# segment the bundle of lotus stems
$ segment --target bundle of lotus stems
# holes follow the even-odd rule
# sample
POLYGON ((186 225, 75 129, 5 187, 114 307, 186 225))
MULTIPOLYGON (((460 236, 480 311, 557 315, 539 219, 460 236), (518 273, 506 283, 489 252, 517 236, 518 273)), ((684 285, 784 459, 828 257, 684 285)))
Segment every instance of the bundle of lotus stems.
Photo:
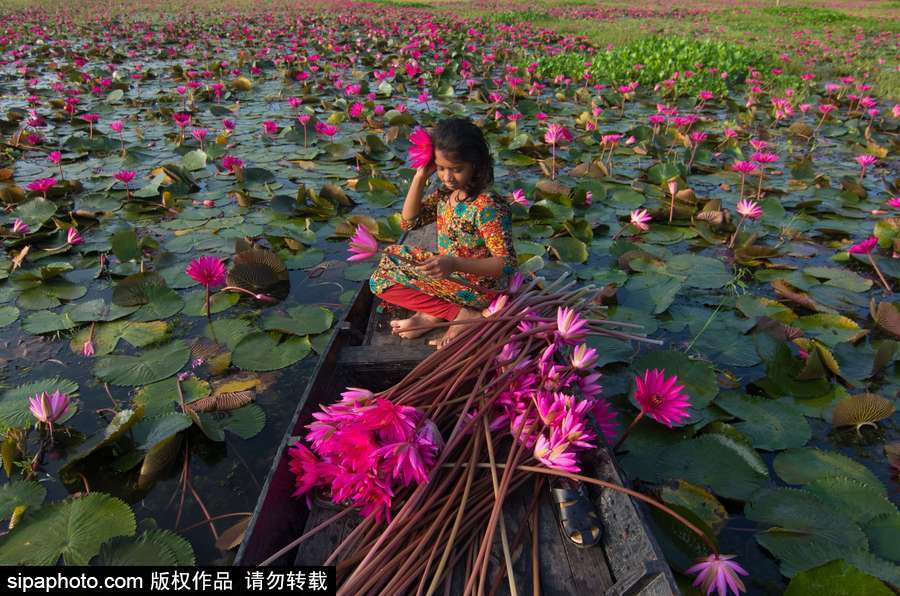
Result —
MULTIPOLYGON (((634 333, 636 325, 604 319, 598 300, 599 290, 591 286, 577 288, 565 275, 551 282, 540 278, 516 282, 485 311, 485 317, 472 322, 447 346, 425 359, 400 382, 377 394, 362 388, 349 388, 342 401, 318 413, 306 438, 313 451, 298 443, 292 451, 299 495, 330 486, 330 497, 345 508, 271 557, 269 562, 356 510, 365 516, 322 563, 337 566, 338 595, 415 593, 419 594, 448 593, 454 580, 453 593, 482 594, 493 592, 503 580, 516 595, 513 557, 531 528, 532 585, 540 586, 536 518, 543 485, 555 476, 624 492, 675 517, 715 549, 703 531, 655 499, 622 486, 579 474, 579 455, 604 440, 612 446, 616 434, 615 413, 600 394, 599 373, 594 370, 597 354, 589 345, 589 336, 613 337, 625 341, 661 343, 634 333), (514 534, 504 517, 504 505, 516 490, 527 491, 531 501, 514 534), (489 554, 498 540, 503 564, 491 566, 489 554)), ((447 322, 428 326, 442 327, 459 323, 447 322)))

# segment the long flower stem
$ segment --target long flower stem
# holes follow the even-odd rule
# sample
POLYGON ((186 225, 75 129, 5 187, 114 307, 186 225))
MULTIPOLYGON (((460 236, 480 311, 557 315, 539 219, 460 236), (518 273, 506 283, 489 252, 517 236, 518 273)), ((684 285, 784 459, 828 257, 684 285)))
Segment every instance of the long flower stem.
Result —
POLYGON ((620 437, 613 448, 614 452, 621 446, 629 434, 637 424, 641 420, 644 415, 644 411, 640 411, 635 417, 620 437))
POLYGON ((733 248, 736 239, 740 230, 741 226, 743 223, 745 218, 742 216, 729 243, 729 248, 733 248))
POLYGON ((868 253, 867 256, 872 266, 876 272, 886 292, 891 293, 892 291, 891 287, 886 280, 881 271, 877 265, 871 253, 868 253))

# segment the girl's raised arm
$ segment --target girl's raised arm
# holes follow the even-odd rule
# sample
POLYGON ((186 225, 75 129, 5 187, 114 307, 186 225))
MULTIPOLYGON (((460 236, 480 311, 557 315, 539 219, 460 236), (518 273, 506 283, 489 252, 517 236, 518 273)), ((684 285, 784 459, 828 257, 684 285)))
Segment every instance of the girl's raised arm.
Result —
POLYGON ((417 169, 409 188, 403 207, 401 215, 401 229, 409 230, 432 223, 436 218, 436 212, 437 194, 433 193, 423 201, 422 196, 429 177, 437 170, 433 162, 427 166, 417 169))

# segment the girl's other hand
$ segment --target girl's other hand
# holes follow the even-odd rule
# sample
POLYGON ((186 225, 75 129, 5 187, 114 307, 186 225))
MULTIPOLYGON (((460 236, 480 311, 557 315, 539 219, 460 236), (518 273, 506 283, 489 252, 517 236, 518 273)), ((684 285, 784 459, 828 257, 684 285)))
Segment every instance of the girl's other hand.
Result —
POLYGON ((431 257, 422 262, 417 268, 419 272, 432 277, 441 278, 446 278, 456 270, 456 262, 454 257, 443 255, 431 257))
POLYGON ((427 165, 422 167, 418 168, 416 172, 416 176, 421 178, 426 181, 430 178, 430 176, 436 172, 437 167, 435 161, 432 159, 427 165))

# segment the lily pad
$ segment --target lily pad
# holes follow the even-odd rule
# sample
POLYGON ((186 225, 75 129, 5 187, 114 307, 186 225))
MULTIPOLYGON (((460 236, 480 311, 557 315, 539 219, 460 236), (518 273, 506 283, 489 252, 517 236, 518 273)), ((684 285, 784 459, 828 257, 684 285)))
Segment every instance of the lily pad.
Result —
POLYGON ((680 479, 702 486, 709 486, 713 492, 724 497, 747 500, 757 491, 768 484, 769 477, 766 465, 754 450, 723 435, 709 434, 693 439, 680 442, 662 453, 658 461, 658 473, 659 478, 680 479))
POLYGON ((803 447, 812 436, 811 429, 804 416, 790 403, 786 401, 761 398, 733 393, 727 393, 715 400, 716 405, 729 413, 743 420, 734 425, 738 430, 751 438, 754 447, 772 451, 795 447, 803 447))
POLYGON ((94 372, 100 379, 115 385, 137 386, 147 384, 164 379, 173 375, 183 368, 190 358, 190 347, 182 340, 177 340, 165 346, 143 352, 140 356, 113 355, 101 357, 98 361, 94 372))
POLYGON ((311 345, 307 336, 284 336, 276 332, 256 332, 247 336, 237 345, 232 354, 233 365, 246 370, 261 371, 275 370, 289 366, 299 361, 309 354, 311 350, 311 345))
POLYGON ((857 596, 863 594, 870 596, 889 596, 894 593, 878 579, 867 574, 843 560, 836 560, 799 573, 793 577, 783 596, 807 596, 813 594, 820 596, 857 596))
POLYGON ((855 479, 872 487, 881 487, 881 483, 866 467, 839 453, 812 448, 791 449, 778 454, 773 463, 773 467, 780 478, 790 484, 808 484, 822 478, 840 476, 855 479))
POLYGON ((10 519, 15 515, 17 510, 27 509, 34 509, 42 504, 46 495, 46 488, 36 481, 15 479, 0 486, 0 521, 5 521, 10 519))
POLYGON ((0 565, 55 565, 61 556, 67 565, 86 565, 99 551, 104 542, 117 536, 128 536, 134 533, 136 525, 134 515, 129 506, 117 498, 98 492, 93 492, 79 498, 71 498, 45 506, 22 520, 15 529, 0 539, 0 565))

